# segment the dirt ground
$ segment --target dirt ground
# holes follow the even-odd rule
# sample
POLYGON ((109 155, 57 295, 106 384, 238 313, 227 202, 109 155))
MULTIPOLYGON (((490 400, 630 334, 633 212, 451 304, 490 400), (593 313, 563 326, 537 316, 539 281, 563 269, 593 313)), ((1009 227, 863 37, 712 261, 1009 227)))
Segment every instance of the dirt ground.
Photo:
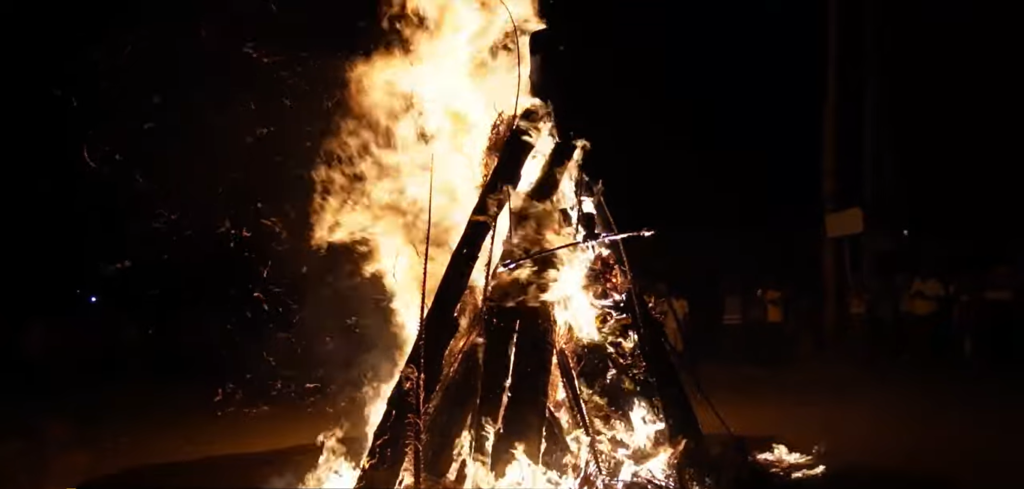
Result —
POLYGON ((325 401, 307 408, 296 406, 278 406, 263 410, 219 412, 210 395, 206 404, 180 401, 184 394, 169 391, 164 395, 146 397, 135 402, 114 404, 107 415, 84 422, 66 416, 54 417, 40 421, 39 428, 29 432, 33 438, 8 440, 0 450, 0 469, 6 481, 14 481, 15 488, 61 488, 74 487, 86 479, 144 465, 191 460, 228 454, 251 453, 314 443, 318 434, 332 426, 337 420, 325 401))
MULTIPOLYGON (((1014 434, 1024 433, 1024 394, 1011 388, 1014 379, 994 379, 986 376, 919 369, 868 369, 851 365, 819 363, 769 369, 718 364, 703 365, 698 372, 704 390, 737 435, 778 437, 801 451, 822 447, 831 473, 871 474, 869 481, 872 486, 906 486, 906 479, 933 487, 1002 488, 1013 475, 1014 434)), ((212 398, 205 408, 181 409, 174 398, 186 395, 168 390, 164 400, 152 395, 131 405, 121 404, 89 427, 55 419, 48 424, 45 439, 7 441, 2 448, 6 481, 15 481, 14 487, 74 487, 86 479, 139 466, 231 454, 261 452, 294 446, 309 461, 312 440, 336 421, 327 401, 307 407, 273 407, 259 412, 233 412, 218 414, 212 398)), ((707 432, 724 432, 705 404, 697 404, 707 432)), ((232 472, 267 465, 263 462, 232 461, 232 472)))
MULTIPOLYGON (((833 473, 875 474, 879 478, 898 478, 931 487, 994 488, 1007 486, 1016 476, 1017 440, 1024 431, 1024 395, 1018 387, 1021 379, 942 369, 875 367, 819 362, 807 365, 769 369, 708 364, 698 371, 702 386, 735 433, 751 436, 777 436, 803 452, 817 446, 824 448, 824 458, 833 473)), ((698 408, 706 431, 722 431, 705 405, 698 408)))

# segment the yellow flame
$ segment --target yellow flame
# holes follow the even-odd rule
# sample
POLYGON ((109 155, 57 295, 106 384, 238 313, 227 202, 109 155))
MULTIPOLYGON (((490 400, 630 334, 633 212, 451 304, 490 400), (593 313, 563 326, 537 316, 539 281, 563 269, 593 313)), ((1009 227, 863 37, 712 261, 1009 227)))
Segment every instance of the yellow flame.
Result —
MULTIPOLYGON (((390 294, 395 317, 392 327, 401 340, 401 348, 395 352, 396 368, 391 381, 367 388, 367 439, 380 418, 388 394, 414 341, 418 323, 422 257, 427 223, 426 209, 431 161, 435 173, 431 249, 426 289, 429 302, 475 203, 478 186, 484 177, 482 160, 497 113, 511 114, 526 107, 537 102, 528 96, 528 35, 542 26, 532 0, 505 0, 520 34, 516 40, 508 13, 500 0, 385 0, 388 17, 410 13, 419 21, 397 28, 407 47, 380 50, 347 68, 347 113, 335 135, 325 143, 325 151, 337 161, 315 169, 316 197, 312 207, 314 244, 347 243, 359 246, 369 255, 362 273, 382 279, 390 294)), ((304 482, 308 486, 351 487, 361 455, 326 451, 323 460, 304 482)), ((552 143, 538 142, 538 146, 549 151, 552 143)), ((543 162, 545 155, 534 155, 530 160, 543 162)), ((479 283, 483 274, 478 272, 474 279, 479 283)), ((508 228, 506 221, 497 231, 508 228)))
MULTIPOLYGON (((347 433, 337 430, 323 435, 324 452, 316 468, 305 478, 304 487, 351 487, 356 483, 364 453, 347 453, 340 441, 342 436, 369 439, 384 410, 389 392, 397 379, 417 333, 431 163, 434 169, 432 236, 426 288, 429 303, 477 199, 484 174, 483 158, 497 114, 510 114, 540 102, 528 96, 529 34, 542 27, 532 0, 505 0, 520 34, 516 40, 508 13, 500 0, 386 0, 388 17, 411 14, 417 21, 394 24, 404 41, 403 47, 384 49, 347 67, 347 111, 336 134, 325 143, 325 153, 332 157, 315 171, 316 198, 313 204, 314 244, 345 243, 359 247, 367 256, 362 273, 381 279, 389 291, 394 318, 391 328, 402 341, 394 356, 395 371, 388 381, 366 386, 365 433, 347 433)), ((471 433, 465 431, 456 448, 459 459, 467 461, 466 487, 576 487, 595 449, 616 458, 621 478, 639 474, 665 478, 674 451, 657 443, 665 423, 642 402, 637 402, 626 420, 607 420, 591 440, 578 425, 565 433, 571 452, 561 473, 532 462, 518 446, 506 473, 499 480, 489 469, 489 454, 495 427, 485 429, 487 458, 480 460, 470 455, 471 433)), ((551 304, 561 332, 571 329, 580 341, 602 341, 601 308, 589 291, 588 272, 596 257, 609 253, 600 244, 570 247, 555 254, 556 268, 541 298, 551 304)), ((535 148, 528 158, 516 191, 531 189, 556 142, 550 121, 536 127, 535 148)), ((542 209, 550 218, 561 208, 577 209, 574 183, 580 170, 583 147, 577 148, 554 199, 542 209)), ((551 248, 582 239, 573 215, 572 226, 548 229, 533 243, 551 248)), ((566 393, 559 384, 552 407, 565 419, 572 418, 566 393)), ((506 237, 511 226, 506 208, 495 225, 495 236, 506 237)), ((474 273, 474 283, 481 284, 486 270, 481 262, 474 273)), ((497 239, 494 257, 500 256, 503 239, 497 239)), ((630 349, 635 337, 616 345, 630 349)), ((584 211, 592 211, 593 202, 583 201, 584 211)))
POLYGON ((800 479, 816 477, 822 475, 826 469, 825 465, 817 464, 814 456, 793 451, 783 444, 774 443, 770 451, 761 452, 755 455, 754 459, 776 474, 788 474, 791 479, 800 479))

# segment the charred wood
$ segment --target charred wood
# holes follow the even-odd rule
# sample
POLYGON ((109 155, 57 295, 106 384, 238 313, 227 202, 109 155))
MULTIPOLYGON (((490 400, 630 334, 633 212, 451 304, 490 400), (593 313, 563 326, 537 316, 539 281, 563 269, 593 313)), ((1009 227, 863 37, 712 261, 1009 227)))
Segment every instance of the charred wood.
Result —
POLYGON ((558 190, 564 173, 576 149, 575 143, 568 141, 557 141, 547 160, 539 177, 528 193, 528 197, 534 202, 544 202, 552 199, 558 190))
POLYGON ((558 416, 549 406, 547 409, 544 430, 544 448, 541 457, 543 466, 549 469, 561 472, 565 470, 565 464, 566 456, 571 453, 571 447, 566 437, 564 426, 558 416))
MULTIPOLYGON (((523 166, 534 146, 530 139, 531 134, 528 126, 537 115, 529 110, 519 119, 525 122, 512 129, 501 149, 498 159, 483 188, 471 216, 442 277, 417 339, 424 342, 422 357, 423 373, 423 397, 429 399, 438 385, 443 367, 444 356, 458 328, 456 310, 465 292, 484 243, 507 199, 505 187, 518 185, 523 166)), ((356 487, 395 487, 405 458, 405 447, 408 437, 405 422, 415 412, 415 405, 406 391, 407 386, 398 381, 391 392, 382 418, 375 431, 356 487)), ((420 350, 415 348, 406 360, 405 369, 417 369, 421 364, 420 350)))
MULTIPOLYGON (((495 221, 507 202, 506 186, 515 187, 519 182, 524 164, 534 146, 529 139, 531 131, 521 124, 512 130, 502 148, 497 162, 484 186, 464 232, 457 245, 438 287, 424 322, 424 330, 430 333, 425 336, 424 383, 425 394, 429 397, 437 387, 445 353, 458 328, 458 323, 455 317, 456 309, 466 289, 487 237, 493 228, 495 221)), ((530 123, 531 115, 524 113, 522 120, 530 123)))
POLYGON ((492 453, 492 469, 498 477, 504 476, 505 469, 512 458, 512 450, 522 444, 525 456, 535 463, 540 464, 541 447, 547 411, 550 377, 553 360, 555 324, 551 309, 546 303, 539 306, 519 305, 512 309, 519 320, 520 327, 515 340, 516 353, 513 363, 506 408, 501 420, 501 428, 496 436, 492 453))
POLYGON ((521 320, 515 307, 499 307, 490 302, 484 309, 485 324, 483 364, 477 409, 472 423, 474 442, 474 455, 482 460, 491 460, 494 446, 494 436, 501 425, 510 387, 510 378, 521 320))
POLYGON ((439 479, 447 475, 454 461, 455 454, 454 447, 457 439, 465 428, 476 406, 474 401, 478 398, 481 370, 481 346, 473 337, 466 346, 457 353, 459 357, 457 367, 449 379, 442 386, 427 421, 424 451, 425 457, 425 471, 428 476, 439 479))
MULTIPOLYGON (((590 440, 592 453, 596 457, 599 452, 596 446, 597 439, 594 437, 592 425, 580 391, 575 369, 567 352, 559 347, 556 352, 557 364, 559 368, 559 373, 573 412, 579 425, 590 440)), ((603 464, 595 457, 594 462, 596 470, 600 471, 604 470, 603 464)))
POLYGON ((591 427, 580 392, 574 368, 568 355, 563 349, 559 348, 556 353, 560 376, 574 414, 578 422, 588 437, 592 437, 591 427))
POLYGON ((480 457, 490 457, 490 448, 488 428, 496 429, 500 422, 501 413, 508 387, 508 381, 512 360, 512 351, 517 328, 513 315, 506 309, 487 308, 485 311, 484 352, 478 403, 472 424, 474 440, 474 455, 480 457))
POLYGON ((638 306, 640 319, 637 323, 640 348, 649 374, 653 379, 663 410, 670 436, 674 439, 681 437, 687 439, 689 443, 700 443, 704 436, 684 386, 674 364, 670 358, 664 331, 645 305, 638 306))
MULTIPOLYGON (((518 284, 507 284, 507 291, 521 290, 519 294, 513 293, 512 297, 519 296, 514 306, 503 308, 501 315, 511 314, 519 326, 515 341, 515 352, 521 352, 513 357, 505 409, 500 417, 501 426, 495 438, 491 456, 492 471, 501 478, 512 457, 512 450, 522 444, 525 456, 535 463, 541 463, 541 449, 547 421, 549 388, 554 354, 556 325, 551 305, 546 302, 535 302, 529 299, 531 289, 542 294, 547 285, 543 274, 557 266, 554 256, 543 256, 534 260, 534 280, 527 279, 518 284)), ((527 197, 533 204, 544 204, 552 200, 561 184, 562 178, 576 148, 574 143, 563 140, 557 142, 527 197)), ((539 219, 538 224, 548 219, 548 225, 558 222, 558 215, 545 215, 541 207, 533 207, 533 213, 527 209, 520 218, 539 219)), ((543 241, 528 240, 519 243, 529 246, 543 246, 543 241)), ((512 257, 505 256, 502 261, 506 261, 512 257)), ((528 248, 518 252, 529 252, 528 248)))
MULTIPOLYGON (((663 408, 671 439, 685 438, 689 444, 697 444, 703 442, 703 434, 696 415, 685 389, 666 348, 667 340, 664 336, 664 329, 657 327, 657 323, 639 297, 637 287, 633 284, 624 247, 621 240, 615 250, 618 259, 625 266, 629 285, 628 300, 631 306, 632 323, 638 335, 644 361, 655 385, 663 408)), ((607 223, 614 234, 619 232, 604 200, 598 199, 597 211, 602 221, 607 223)))
POLYGON ((456 477, 454 481, 454 487, 459 488, 465 488, 465 483, 468 477, 468 463, 467 459, 462 459, 459 466, 457 470, 456 477))

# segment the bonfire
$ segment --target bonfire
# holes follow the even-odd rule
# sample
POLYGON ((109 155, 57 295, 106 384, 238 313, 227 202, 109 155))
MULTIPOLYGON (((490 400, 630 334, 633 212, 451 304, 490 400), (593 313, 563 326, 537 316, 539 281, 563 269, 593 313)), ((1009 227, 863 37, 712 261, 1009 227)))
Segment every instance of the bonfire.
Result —
POLYGON ((544 27, 531 0, 405 0, 386 5, 385 26, 401 40, 349 65, 347 72, 347 111, 336 136, 325 144, 326 160, 316 172, 314 243, 343 243, 361 247, 368 258, 362 272, 383 280, 391 296, 395 331, 402 340, 389 380, 365 386, 366 405, 363 433, 334 430, 321 436, 324 450, 318 465, 305 478, 304 487, 572 487, 677 486, 683 484, 679 463, 693 419, 682 424, 665 415, 672 387, 652 380, 653 372, 671 370, 658 325, 643 325, 647 306, 636 299, 620 239, 649 233, 618 233, 597 185, 583 173, 587 142, 560 137, 551 111, 559 110, 531 95, 529 35, 544 27), (341 438, 365 438, 366 453, 347 452, 341 438))

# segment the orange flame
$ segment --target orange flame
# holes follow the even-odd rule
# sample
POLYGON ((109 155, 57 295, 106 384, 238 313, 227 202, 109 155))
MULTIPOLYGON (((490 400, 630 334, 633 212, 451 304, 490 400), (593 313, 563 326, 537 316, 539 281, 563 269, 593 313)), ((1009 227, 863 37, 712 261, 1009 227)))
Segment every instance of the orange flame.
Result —
MULTIPOLYGON (((401 339, 401 347, 393 352, 395 369, 389 381, 366 386, 365 433, 345 433, 340 429, 321 435, 324 450, 317 467, 306 476, 303 487, 351 487, 357 482, 363 453, 348 453, 340 441, 343 436, 370 439, 415 338, 419 322, 422 254, 427 224, 426 213, 431 162, 434 166, 432 241, 425 289, 430 301, 478 197, 484 174, 483 159, 495 117, 541 103, 528 96, 529 57, 525 48, 530 34, 542 27, 532 0, 505 0, 508 8, 499 0, 389 0, 386 18, 411 14, 417 22, 392 25, 405 42, 403 47, 381 50, 348 66, 348 111, 324 149, 334 159, 315 169, 314 244, 345 243, 360 247, 369 257, 363 265, 363 275, 381 278, 390 293, 394 331, 401 339), (519 31, 516 39, 509 11, 519 31)), ((578 427, 565 434, 571 449, 562 473, 533 463, 518 446, 504 477, 497 478, 483 461, 473 460, 468 449, 470 434, 465 432, 456 449, 469 464, 465 487, 577 487, 596 449, 615 460, 614 471, 621 479, 639 475, 665 479, 675 450, 663 441, 664 423, 645 402, 637 401, 627 416, 594 421, 593 440, 578 427)), ((600 324, 601 306, 590 293, 587 273, 597 257, 609 253, 599 243, 569 247, 555 255, 557 267, 552 274, 539 278, 547 282, 539 299, 552 304, 561 338, 575 338, 584 343, 603 341, 607 328, 600 324)), ((550 121, 535 127, 535 147, 526 162, 517 192, 532 188, 556 142, 550 121)), ((579 173, 584 142, 580 142, 553 201, 540 210, 554 216, 560 208, 576 209, 574 182, 579 173)), ((550 248, 580 240, 574 226, 537 227, 540 244, 550 248)), ((552 407, 567 420, 572 416, 560 383, 552 407)), ((499 218, 493 233, 506 237, 510 226, 507 208, 499 218)), ((600 408, 603 402, 581 385, 587 401, 600 408)), ((634 337, 607 347, 632 350, 634 337)), ((472 278, 480 286, 485 276, 482 262, 472 278)), ((528 267, 510 273, 527 273, 528 267)))
MULTIPOLYGON (((396 26, 407 47, 386 49, 351 64, 347 70, 348 113, 340 123, 338 133, 325 143, 325 150, 338 164, 324 164, 315 170, 316 196, 313 206, 313 243, 319 245, 346 243, 362 247, 370 256, 363 269, 364 275, 380 277, 390 293, 395 317, 392 327, 401 339, 391 382, 367 386, 367 440, 381 415, 389 392, 413 343, 418 325, 421 257, 427 223, 426 210, 431 159, 435 162, 434 205, 431 247, 426 289, 429 302, 479 193, 472 188, 484 179, 482 161, 495 115, 516 110, 537 103, 528 96, 529 57, 516 54, 516 42, 525 49, 530 33, 541 27, 532 0, 506 0, 520 35, 516 40, 506 7, 498 0, 391 0, 386 6, 387 18, 410 13, 420 21, 411 26, 396 26)), ((318 468, 305 480, 306 486, 351 486, 361 454, 348 454, 326 449, 318 468)), ((535 152, 550 151, 553 144, 548 127, 535 152)), ((537 173, 547 154, 535 154, 529 159, 537 173)), ((508 229, 507 218, 497 226, 497 233, 508 229)), ((484 275, 478 271, 473 280, 481 284, 484 275)))

